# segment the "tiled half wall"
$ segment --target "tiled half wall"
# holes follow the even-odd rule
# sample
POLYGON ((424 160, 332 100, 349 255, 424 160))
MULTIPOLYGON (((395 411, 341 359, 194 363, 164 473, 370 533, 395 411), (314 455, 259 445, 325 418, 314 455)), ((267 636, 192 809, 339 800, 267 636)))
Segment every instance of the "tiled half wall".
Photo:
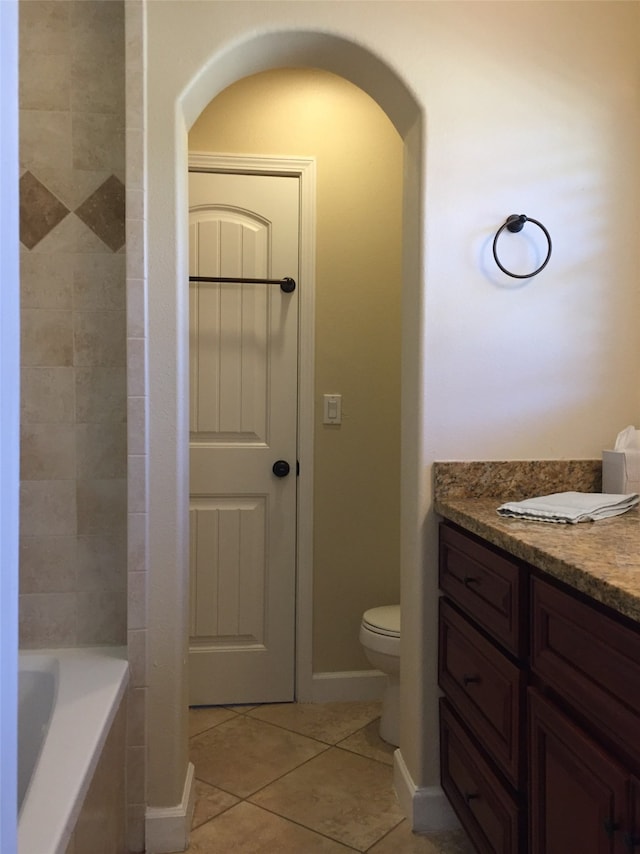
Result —
POLYGON ((125 643, 126 639, 126 514, 127 508, 126 449, 125 174, 124 3, 53 0, 23 0, 20 4, 20 117, 21 361, 21 486, 20 641, 23 648, 125 643))

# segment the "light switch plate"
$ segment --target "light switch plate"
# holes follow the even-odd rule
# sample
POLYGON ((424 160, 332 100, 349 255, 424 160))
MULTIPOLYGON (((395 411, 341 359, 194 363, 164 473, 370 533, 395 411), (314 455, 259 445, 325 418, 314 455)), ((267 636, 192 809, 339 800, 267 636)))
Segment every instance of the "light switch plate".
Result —
POLYGON ((341 394, 323 394, 323 424, 341 424, 342 420, 342 398, 341 394))

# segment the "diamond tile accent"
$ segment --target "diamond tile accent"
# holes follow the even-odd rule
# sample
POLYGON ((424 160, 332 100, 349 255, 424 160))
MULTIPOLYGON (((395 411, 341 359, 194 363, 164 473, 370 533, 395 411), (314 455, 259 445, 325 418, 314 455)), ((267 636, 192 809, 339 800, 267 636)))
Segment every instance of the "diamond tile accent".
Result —
POLYGON ((56 226, 68 215, 69 209, 40 182, 31 172, 26 171, 20 180, 20 240, 28 249, 32 249, 56 226))
POLYGON ((75 214, 109 247, 115 252, 125 244, 125 187, 117 177, 111 175, 101 186, 76 209, 75 214))

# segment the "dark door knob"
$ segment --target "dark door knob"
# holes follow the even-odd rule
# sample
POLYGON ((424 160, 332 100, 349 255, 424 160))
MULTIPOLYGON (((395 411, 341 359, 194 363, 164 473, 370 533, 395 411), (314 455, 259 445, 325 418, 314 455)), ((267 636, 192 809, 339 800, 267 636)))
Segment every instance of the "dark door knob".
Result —
POLYGON ((290 467, 289 463, 284 460, 277 460, 273 465, 272 470, 275 475, 280 478, 285 477, 290 473, 290 467))

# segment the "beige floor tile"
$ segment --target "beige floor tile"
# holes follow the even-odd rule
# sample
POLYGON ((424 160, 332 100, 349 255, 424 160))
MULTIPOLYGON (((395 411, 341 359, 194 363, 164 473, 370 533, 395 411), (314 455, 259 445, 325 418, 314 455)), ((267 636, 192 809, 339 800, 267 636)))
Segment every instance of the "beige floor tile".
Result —
POLYGON ((337 747, 371 758, 389 765, 393 765, 393 755, 396 748, 383 740, 379 734, 379 718, 377 718, 360 730, 347 738, 337 743, 337 747))
POLYGON ((190 708, 188 716, 189 737, 197 735, 235 716, 235 712, 225 707, 216 706, 214 707, 206 707, 190 708))
POLYGON ((369 854, 474 854, 474 850, 463 831, 451 831, 429 834, 416 834, 411 831, 408 821, 404 820, 385 837, 371 848, 369 854))
POLYGON ((363 852, 403 819, 403 815, 398 805, 392 789, 392 769, 382 763, 336 748, 331 748, 251 797, 252 802, 363 852))
POLYGON ((240 713, 247 713, 259 706, 256 704, 240 704, 236 705, 229 705, 225 707, 233 711, 240 713))
POLYGON ((190 757, 195 766, 196 777, 239 797, 246 797, 326 749, 321 743, 243 715, 237 715, 190 740, 190 757))
POLYGON ((242 802, 215 819, 201 826, 191 833, 190 844, 187 854, 274 854, 345 854, 353 850, 246 802, 242 802))
POLYGON ((191 828, 196 828, 239 802, 237 798, 200 780, 196 779, 195 784, 196 800, 194 813, 191 828))
POLYGON ((272 704, 260 706, 249 713, 249 716, 268 722, 333 745, 359 730, 381 714, 381 706, 380 702, 350 702, 348 703, 324 703, 320 704, 300 703, 272 704))

